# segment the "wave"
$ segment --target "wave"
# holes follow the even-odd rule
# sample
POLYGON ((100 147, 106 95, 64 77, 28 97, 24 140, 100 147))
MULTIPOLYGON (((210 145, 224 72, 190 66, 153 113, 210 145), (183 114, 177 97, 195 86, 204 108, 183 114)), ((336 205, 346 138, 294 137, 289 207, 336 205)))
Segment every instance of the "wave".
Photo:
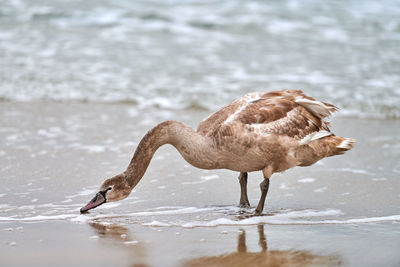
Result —
POLYGON ((327 0, 323 11, 318 0, 314 0, 294 5, 286 1, 249 3, 245 1, 202 1, 201 5, 196 1, 186 1, 177 5, 177 1, 144 1, 106 0, 101 2, 89 0, 83 5, 56 0, 46 5, 25 0, 0 1, 0 46, 2 65, 0 91, 0 101, 68 101, 114 103, 126 103, 143 107, 152 107, 181 110, 196 109, 213 111, 250 91, 266 91, 286 89, 301 89, 311 95, 332 103, 342 108, 341 116, 382 119, 400 119, 400 78, 398 74, 400 47, 392 45, 400 40, 398 31, 400 11, 393 1, 382 1, 378 4, 371 0, 362 3, 351 1, 346 9, 327 0))
POLYGON ((237 207, 206 207, 202 208, 192 207, 161 207, 150 210, 130 213, 112 214, 99 214, 95 215, 87 214, 69 214, 47 215, 39 215, 28 217, 0 217, 0 222, 4 223, 15 222, 41 222, 59 220, 68 220, 73 222, 84 223, 93 221, 100 222, 104 220, 121 219, 128 219, 137 220, 137 217, 153 219, 149 222, 136 222, 144 226, 157 227, 180 227, 185 228, 226 226, 268 224, 273 225, 310 225, 333 224, 358 224, 371 223, 394 222, 400 222, 400 215, 393 215, 377 217, 330 219, 325 217, 336 217, 343 216, 342 212, 336 209, 318 210, 306 209, 308 210, 286 210, 260 216, 254 216, 248 211, 244 212, 248 214, 242 219, 243 211, 237 207), (209 219, 204 219, 201 221, 186 221, 193 214, 206 214, 209 219), (162 217, 167 218, 167 221, 154 220, 155 217, 162 217), (212 219, 223 213, 224 217, 212 219), (175 219, 179 217, 179 222, 170 221, 175 219), (325 219, 314 219, 323 217, 325 219), (234 219, 231 218, 234 214, 234 219))
MULTIPOLYGON (((393 215, 391 216, 376 217, 340 220, 290 220, 280 219, 278 215, 277 218, 263 217, 254 217, 238 221, 230 220, 232 219, 221 218, 207 222, 200 222, 196 221, 183 224, 179 225, 185 228, 206 227, 226 226, 245 225, 256 225, 260 224, 281 225, 311 225, 334 224, 361 224, 368 223, 391 222, 400 222, 400 215, 393 215)), ((157 222, 151 222, 153 223, 143 225, 164 227, 169 226, 178 226, 174 224, 169 224, 165 223, 157 224, 157 222)))
POLYGON ((196 221, 184 223, 170 223, 155 221, 148 223, 141 224, 145 226, 156 227, 178 227, 189 228, 206 227, 229 226, 233 226, 256 225, 260 224, 279 225, 315 225, 338 224, 348 224, 352 225, 357 224, 376 223, 389 222, 400 222, 400 215, 393 215, 391 216, 376 217, 340 220, 288 220, 276 218, 264 217, 254 217, 238 221, 225 218, 221 218, 217 219, 207 222, 200 221, 196 221))
MULTIPOLYGON (((134 106, 140 109, 151 108, 171 110, 192 110, 213 112, 237 98, 243 96, 244 92, 239 94, 235 94, 225 97, 226 101, 217 98, 211 93, 205 98, 203 94, 197 98, 192 94, 187 101, 181 97, 170 98, 157 96, 141 97, 129 97, 121 96, 117 97, 111 96, 88 96, 76 94, 72 97, 66 96, 43 96, 39 97, 26 95, 12 96, 0 96, 0 102, 61 102, 93 103, 112 104, 121 104, 134 106)), ((400 119, 400 99, 394 99, 391 104, 385 103, 379 103, 379 100, 372 105, 363 101, 352 103, 341 103, 340 101, 326 100, 340 107, 339 111, 333 116, 338 116, 348 118, 373 119, 391 119, 396 120, 400 119)), ((316 96, 311 93, 310 96, 316 96)), ((263 90, 266 92, 271 90, 263 90)), ((387 102, 385 99, 381 101, 387 102)))

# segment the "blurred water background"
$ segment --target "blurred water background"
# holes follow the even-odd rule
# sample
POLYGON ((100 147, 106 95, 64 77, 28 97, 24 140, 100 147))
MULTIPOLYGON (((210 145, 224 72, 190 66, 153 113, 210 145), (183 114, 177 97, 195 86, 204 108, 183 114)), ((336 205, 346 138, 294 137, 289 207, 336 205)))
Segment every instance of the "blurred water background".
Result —
POLYGON ((169 0, 165 1, 93 0, 80 1, 44 0, 0 0, 0 100, 5 101, 24 101, 41 100, 107 102, 128 102, 142 107, 153 106, 171 109, 199 109, 213 110, 250 91, 262 91, 286 89, 301 89, 313 96, 332 102, 342 108, 341 115, 368 118, 400 119, 400 2, 391 0, 375 1, 327 1, 307 0, 263 1, 169 0))

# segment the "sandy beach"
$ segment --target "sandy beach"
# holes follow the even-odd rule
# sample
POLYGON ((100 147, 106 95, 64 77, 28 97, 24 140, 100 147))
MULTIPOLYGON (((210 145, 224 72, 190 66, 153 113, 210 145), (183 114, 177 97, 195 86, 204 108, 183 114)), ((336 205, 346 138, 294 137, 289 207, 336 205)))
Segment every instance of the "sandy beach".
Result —
POLYGON ((311 167, 294 169, 273 176, 263 216, 253 217, 252 213, 259 197, 260 173, 250 173, 249 178, 249 197, 252 209, 238 209, 240 189, 237 179, 238 174, 227 170, 210 171, 197 169, 187 164, 172 146, 164 146, 157 151, 145 175, 128 199, 115 203, 108 203, 86 214, 80 214, 79 210, 93 195, 103 180, 124 170, 129 162, 135 147, 147 130, 159 122, 170 119, 180 120, 193 127, 210 113, 204 110, 190 109, 177 111, 158 108, 140 108, 131 104, 105 104, 64 102, 2 102, 0 106, 0 168, 3 188, 0 194, 0 265, 5 266, 23 265, 38 266, 65 265, 108 266, 113 263, 122 266, 241 266, 245 265, 272 266, 279 263, 289 266, 397 266, 400 262, 398 251, 400 247, 400 194, 399 135, 400 122, 393 120, 378 120, 337 117, 333 119, 332 131, 338 135, 357 138, 356 148, 342 156, 325 159, 311 167))

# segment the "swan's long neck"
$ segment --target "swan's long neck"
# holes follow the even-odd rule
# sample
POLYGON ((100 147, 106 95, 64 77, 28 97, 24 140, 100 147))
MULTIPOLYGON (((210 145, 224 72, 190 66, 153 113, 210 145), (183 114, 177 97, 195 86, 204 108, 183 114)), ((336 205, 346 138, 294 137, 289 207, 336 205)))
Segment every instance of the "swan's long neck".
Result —
POLYGON ((165 144, 172 144, 189 163, 197 167, 205 169, 211 169, 216 167, 215 158, 215 151, 212 144, 209 139, 197 133, 190 127, 180 122, 174 121, 166 121, 159 124, 148 132, 141 140, 125 173, 127 181, 133 189, 143 176, 154 154, 159 147, 165 144))

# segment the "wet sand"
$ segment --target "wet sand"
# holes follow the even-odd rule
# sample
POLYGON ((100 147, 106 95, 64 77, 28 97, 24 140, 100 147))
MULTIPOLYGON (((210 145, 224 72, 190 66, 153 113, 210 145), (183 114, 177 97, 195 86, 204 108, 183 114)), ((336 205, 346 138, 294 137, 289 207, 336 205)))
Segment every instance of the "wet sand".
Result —
POLYGON ((16 103, 2 102, 0 106, 0 164, 2 187, 0 194, 0 265, 73 265, 97 266, 122 265, 175 266, 240 265, 272 266, 279 264, 290 266, 337 266, 397 266, 400 262, 400 207, 400 160, 400 122, 395 120, 373 120, 338 117, 333 119, 333 130, 337 135, 357 138, 356 148, 344 155, 326 159, 311 167, 294 169, 273 176, 265 208, 265 215, 260 217, 251 216, 259 197, 260 173, 249 174, 249 199, 253 207, 249 210, 237 208, 240 192, 236 173, 225 170, 206 171, 189 166, 171 146, 164 146, 156 154, 146 174, 127 200, 106 204, 84 215, 79 214, 79 208, 86 204, 103 180, 125 169, 140 138, 156 123, 169 119, 180 120, 194 127, 210 112, 195 109, 180 111, 150 108, 140 109, 136 106, 127 104, 62 103, 33 102, 29 103, 16 103))

